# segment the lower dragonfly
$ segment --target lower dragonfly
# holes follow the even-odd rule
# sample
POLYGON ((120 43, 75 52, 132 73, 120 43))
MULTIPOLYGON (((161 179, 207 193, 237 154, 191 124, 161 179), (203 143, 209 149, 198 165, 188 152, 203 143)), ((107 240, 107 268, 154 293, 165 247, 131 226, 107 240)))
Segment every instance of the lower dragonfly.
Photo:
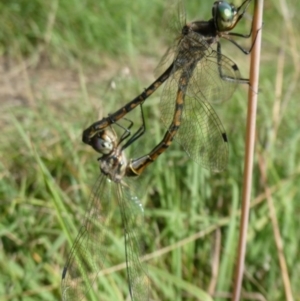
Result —
POLYGON ((64 301, 75 300, 88 300, 88 294, 94 283, 100 270, 104 268, 106 260, 106 248, 109 244, 109 239, 107 233, 111 224, 112 206, 113 201, 117 201, 120 209, 122 219, 125 241, 127 272, 130 296, 132 300, 148 300, 149 290, 149 286, 146 268, 144 264, 140 262, 139 257, 141 254, 141 239, 139 231, 143 225, 143 208, 128 178, 136 176, 137 174, 133 166, 134 160, 128 161, 123 151, 131 142, 122 145, 124 140, 128 137, 130 132, 126 130, 119 140, 115 132, 112 128, 106 128, 94 139, 102 156, 98 159, 100 168, 101 174, 97 182, 96 188, 93 192, 84 222, 75 240, 62 273, 62 298, 64 301))
POLYGON ((230 98, 239 83, 250 83, 247 79, 241 78, 239 70, 236 64, 221 52, 220 38, 227 39, 246 54, 250 53, 253 46, 248 50, 243 49, 231 36, 247 38, 251 36, 252 30, 246 35, 230 32, 242 18, 252 0, 245 0, 238 8, 224 1, 216 1, 213 6, 213 17, 208 21, 197 21, 182 25, 181 34, 174 48, 175 56, 173 62, 162 75, 141 94, 120 109, 99 121, 94 123, 83 132, 82 140, 96 149, 93 143, 93 137, 105 128, 119 120, 136 107, 142 103, 163 83, 167 81, 161 97, 161 113, 163 122, 168 128, 173 118, 176 108, 181 110, 180 114, 181 119, 176 130, 176 138, 191 158, 205 168, 215 171, 221 171, 227 166, 228 156, 228 142, 226 133, 219 118, 210 104, 213 100, 220 102, 230 98), (182 104, 175 103, 175 99, 184 100, 182 104), (217 45, 216 50, 212 48, 213 43, 217 45), (183 97, 178 96, 183 92, 183 97))
POLYGON ((62 273, 62 296, 64 301, 79 300, 88 300, 87 296, 100 271, 104 267, 105 263, 107 240, 106 233, 111 222, 109 218, 112 210, 111 203, 117 200, 121 214, 125 240, 125 247, 127 275, 131 300, 136 301, 142 301, 149 300, 149 282, 146 265, 138 259, 142 254, 142 236, 140 232, 143 227, 143 208, 131 184, 130 178, 140 175, 148 165, 155 161, 173 139, 180 114, 175 114, 174 119, 167 133, 159 144, 148 154, 136 159, 127 160, 123 151, 145 132, 145 122, 142 109, 143 126, 124 143, 130 134, 131 123, 119 140, 113 128, 106 128, 93 137, 93 144, 102 157, 98 159, 100 167, 101 174, 90 201, 84 222, 75 240, 62 273))

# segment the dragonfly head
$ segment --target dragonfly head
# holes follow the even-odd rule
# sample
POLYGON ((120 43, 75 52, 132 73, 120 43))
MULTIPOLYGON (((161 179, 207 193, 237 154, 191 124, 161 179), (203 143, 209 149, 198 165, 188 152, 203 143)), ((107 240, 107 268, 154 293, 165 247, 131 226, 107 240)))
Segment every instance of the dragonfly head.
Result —
POLYGON ((220 32, 224 32, 232 30, 243 16, 244 15, 247 8, 252 0, 246 0, 238 7, 236 7, 232 4, 230 4, 225 1, 216 1, 213 6, 212 10, 212 14, 216 30, 220 32))
POLYGON ((231 30, 236 24, 237 22, 236 18, 237 14, 237 10, 235 6, 224 1, 216 1, 213 6, 212 11, 213 18, 217 31, 218 31, 222 32, 231 30))
POLYGON ((114 132, 107 129, 103 129, 105 130, 100 131, 90 138, 89 142, 88 144, 92 146, 96 151, 104 155, 107 155, 111 153, 117 146, 117 140, 116 135, 114 132))

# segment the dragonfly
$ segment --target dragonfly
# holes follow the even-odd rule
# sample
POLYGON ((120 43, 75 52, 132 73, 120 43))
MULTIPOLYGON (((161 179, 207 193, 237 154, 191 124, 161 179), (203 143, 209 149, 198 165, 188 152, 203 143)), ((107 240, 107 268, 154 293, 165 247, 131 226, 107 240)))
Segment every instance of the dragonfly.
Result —
POLYGON ((114 199, 118 203, 122 219, 125 242, 125 248, 127 275, 131 300, 136 301, 144 301, 149 300, 150 288, 150 282, 147 272, 146 264, 140 260, 143 251, 141 243, 143 239, 141 232, 143 228, 143 207, 137 196, 133 183, 130 179, 141 175, 147 166, 153 163, 158 157, 173 140, 177 122, 181 115, 176 115, 169 130, 158 145, 147 154, 137 158, 128 160, 124 152, 126 148, 143 135, 146 129, 142 106, 141 104, 142 125, 129 139, 132 121, 119 139, 111 126, 104 129, 92 138, 93 144, 102 155, 98 160, 101 173, 93 192, 83 224, 75 240, 62 273, 62 296, 64 301, 81 300, 87 300, 87 296, 100 271, 105 267, 106 247, 110 242, 105 234, 113 224, 109 218, 113 209, 111 205, 114 199))
POLYGON ((196 162, 205 168, 215 171, 221 171, 226 168, 228 159, 228 138, 222 123, 210 102, 223 102, 231 97, 238 84, 242 83, 249 84, 248 80, 241 77, 238 66, 230 59, 222 54, 220 39, 226 39, 232 43, 245 54, 249 54, 254 44, 247 50, 240 46, 233 37, 249 38, 252 33, 252 26, 249 34, 243 34, 231 32, 243 17, 249 5, 252 0, 246 0, 238 7, 223 1, 215 1, 212 10, 212 18, 207 21, 196 21, 189 23, 184 23, 179 37, 174 48, 174 59, 170 66, 147 88, 138 96, 114 113, 94 123, 83 131, 82 141, 97 150, 92 138, 108 126, 118 121, 128 113, 142 103, 166 81, 161 97, 160 108, 163 124, 172 131, 171 135, 181 144, 188 155, 196 162), (175 115, 180 115, 179 121, 176 126, 172 125, 175 115))
POLYGON ((65 301, 76 300, 88 300, 88 295, 101 269, 105 268, 107 250, 110 240, 107 234, 109 230, 113 230, 116 226, 111 219, 113 208, 113 201, 117 202, 120 210, 125 241, 125 250, 127 271, 127 275, 131 300, 149 300, 149 280, 146 265, 138 259, 142 253, 142 236, 140 230, 143 229, 143 207, 129 178, 137 176, 139 172, 135 170, 140 165, 143 160, 137 159, 128 160, 124 152, 127 147, 142 134, 142 131, 137 131, 125 144, 124 142, 130 135, 130 129, 133 123, 131 121, 129 126, 119 139, 112 127, 107 127, 94 139, 99 151, 102 155, 98 160, 101 173, 91 197, 84 221, 72 247, 62 273, 62 299, 65 301))

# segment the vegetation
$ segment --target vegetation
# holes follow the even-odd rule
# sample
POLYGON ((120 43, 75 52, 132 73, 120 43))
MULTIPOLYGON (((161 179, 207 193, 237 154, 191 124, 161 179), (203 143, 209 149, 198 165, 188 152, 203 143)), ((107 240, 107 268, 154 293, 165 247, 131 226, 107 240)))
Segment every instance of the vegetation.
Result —
MULTIPOLYGON (((99 174, 96 152, 81 142, 82 130, 95 121, 120 107, 134 97, 152 82, 154 70, 167 46, 164 39, 168 6, 164 1, 135 1, 130 4, 120 0, 11 1, 0 2, 0 42, 1 58, 0 119, 1 133, 0 156, 0 263, 1 271, 0 292, 1 300, 57 300, 61 298, 60 282, 62 268, 82 221, 93 185, 99 174)), ((145 209, 145 238, 146 254, 153 254, 147 263, 151 280, 151 291, 153 300, 212 300, 222 300, 228 297, 232 289, 239 223, 247 102, 247 87, 240 85, 231 101, 215 106, 228 133, 230 144, 230 160, 226 171, 219 174, 210 173, 191 161, 176 142, 136 181, 148 186, 143 191, 143 202, 145 209)), ((243 288, 243 300, 282 300, 286 298, 282 278, 287 275, 280 267, 274 237, 274 228, 270 220, 271 211, 266 192, 270 190, 276 213, 291 285, 295 300, 300 300, 299 280, 300 276, 299 248, 300 204, 299 183, 300 179, 299 116, 298 106, 300 63, 299 15, 295 14, 300 8, 298 0, 266 0, 265 4, 256 147, 256 157, 253 174, 253 195, 243 288), (266 182, 262 175, 262 165, 266 166, 266 182)), ((147 127, 145 136, 130 149, 129 157, 145 154, 160 141, 165 130, 159 120, 159 93, 155 93, 144 105, 147 127)), ((106 273, 102 290, 97 292, 96 300, 129 300, 125 269, 106 273)), ((113 267, 124 261, 122 229, 116 226, 112 231, 115 244, 109 246, 109 258, 113 267)), ((209 18, 213 1, 194 1, 188 1, 188 20, 209 18)), ((237 62, 243 76, 247 77, 249 60, 233 46, 224 42, 224 52, 237 62)), ((238 33, 249 29, 250 22, 246 20, 237 28, 238 33)), ((140 118, 138 110, 127 117, 137 122, 140 118)), ((249 41, 241 40, 240 44, 249 48, 249 41)))

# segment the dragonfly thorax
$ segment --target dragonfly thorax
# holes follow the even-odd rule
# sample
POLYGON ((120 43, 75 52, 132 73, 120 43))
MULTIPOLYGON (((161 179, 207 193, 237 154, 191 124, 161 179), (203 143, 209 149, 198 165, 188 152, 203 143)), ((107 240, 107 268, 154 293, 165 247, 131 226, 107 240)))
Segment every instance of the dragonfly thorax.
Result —
POLYGON ((127 160, 124 153, 118 148, 108 155, 104 155, 100 158, 98 159, 101 172, 107 176, 110 179, 115 182, 120 182, 123 178, 125 176, 127 165, 128 165, 127 160))
POLYGON ((97 133, 92 139, 91 144, 95 150, 104 155, 98 159, 100 167, 101 172, 107 176, 110 179, 115 182, 120 182, 125 175, 127 165, 128 165, 126 157, 119 144, 119 141, 116 134, 113 129, 106 129, 97 133))
POLYGON ((196 33, 203 37, 212 37, 217 36, 217 30, 215 26, 215 23, 213 19, 212 19, 208 21, 194 21, 184 27, 188 27, 188 32, 185 28, 185 31, 187 31, 186 35, 192 33, 196 33))

